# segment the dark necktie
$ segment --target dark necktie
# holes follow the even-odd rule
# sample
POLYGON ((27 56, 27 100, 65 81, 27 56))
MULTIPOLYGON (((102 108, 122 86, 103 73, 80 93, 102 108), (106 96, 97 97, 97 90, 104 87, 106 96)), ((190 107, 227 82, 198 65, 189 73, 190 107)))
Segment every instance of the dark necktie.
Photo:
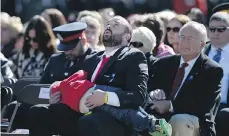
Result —
POLYGON ((213 57, 213 60, 217 62, 218 64, 221 58, 221 54, 222 50, 223 49, 219 48, 215 51, 217 51, 216 55, 213 57))
POLYGON ((172 90, 169 96, 169 100, 173 100, 181 84, 184 77, 185 71, 185 69, 188 65, 188 63, 183 63, 182 65, 178 70, 176 74, 176 76, 173 83, 172 90))

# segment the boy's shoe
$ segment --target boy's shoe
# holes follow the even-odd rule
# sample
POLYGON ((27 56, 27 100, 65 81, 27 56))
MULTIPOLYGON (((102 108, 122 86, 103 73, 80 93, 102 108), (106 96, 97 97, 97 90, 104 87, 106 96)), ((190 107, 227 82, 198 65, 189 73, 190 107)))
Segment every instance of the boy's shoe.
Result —
POLYGON ((159 122, 155 124, 156 130, 153 132, 149 132, 150 136, 172 136, 172 128, 170 124, 165 121, 167 120, 163 119, 159 119, 158 121, 159 122))

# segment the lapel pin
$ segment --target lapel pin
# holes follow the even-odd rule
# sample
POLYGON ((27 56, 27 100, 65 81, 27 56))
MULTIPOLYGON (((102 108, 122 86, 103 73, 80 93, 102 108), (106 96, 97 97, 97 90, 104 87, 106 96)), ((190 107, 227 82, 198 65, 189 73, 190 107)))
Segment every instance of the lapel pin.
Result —
POLYGON ((111 76, 111 80, 108 82, 112 82, 114 79, 115 75, 114 72, 111 76))
POLYGON ((191 75, 188 80, 193 80, 193 76, 191 75))
POLYGON ((63 74, 66 76, 68 76, 68 73, 66 72, 63 74))

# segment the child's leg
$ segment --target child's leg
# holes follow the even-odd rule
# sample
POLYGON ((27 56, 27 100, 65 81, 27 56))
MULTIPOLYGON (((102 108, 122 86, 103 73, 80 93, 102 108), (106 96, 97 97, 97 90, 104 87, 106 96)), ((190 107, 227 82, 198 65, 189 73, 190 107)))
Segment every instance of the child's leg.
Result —
POLYGON ((136 131, 142 131, 148 129, 149 129, 151 132, 155 130, 155 125, 154 125, 157 119, 152 116, 150 116, 145 112, 142 110, 123 109, 119 109, 112 106, 106 105, 104 105, 99 107, 95 110, 100 110, 108 113, 116 118, 117 120, 122 121, 133 127, 136 131))
POLYGON ((140 110, 124 109, 119 109, 115 107, 107 105, 102 105, 104 106, 97 107, 96 110, 98 110, 106 112, 113 116, 118 120, 124 122, 132 127, 134 130, 139 131, 145 131, 145 130, 149 131, 149 134, 153 136, 171 136, 172 130, 171 125, 170 125, 163 119, 156 119, 154 116, 150 115, 147 113, 141 108, 138 109, 140 110))

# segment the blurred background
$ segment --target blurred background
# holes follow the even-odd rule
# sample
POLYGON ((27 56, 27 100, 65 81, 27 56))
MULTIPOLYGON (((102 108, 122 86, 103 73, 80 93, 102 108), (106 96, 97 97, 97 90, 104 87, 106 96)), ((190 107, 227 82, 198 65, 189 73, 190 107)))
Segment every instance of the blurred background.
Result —
POLYGON ((189 9, 183 9, 182 3, 185 3, 191 7, 197 7, 201 9, 207 17, 207 20, 211 14, 211 9, 216 5, 225 2, 229 2, 229 0, 1 0, 1 6, 2 12, 6 12, 12 16, 19 16, 24 23, 30 19, 31 17, 44 11, 44 9, 51 8, 55 8, 60 10, 69 21, 73 20, 74 16, 77 16, 78 12, 84 10, 98 10, 104 8, 109 7, 113 8, 116 14, 126 17, 131 14, 138 13, 152 13, 164 10, 165 9, 175 10, 176 13, 182 12, 183 15, 185 11, 189 9), (206 7, 205 5, 206 2, 206 7))

